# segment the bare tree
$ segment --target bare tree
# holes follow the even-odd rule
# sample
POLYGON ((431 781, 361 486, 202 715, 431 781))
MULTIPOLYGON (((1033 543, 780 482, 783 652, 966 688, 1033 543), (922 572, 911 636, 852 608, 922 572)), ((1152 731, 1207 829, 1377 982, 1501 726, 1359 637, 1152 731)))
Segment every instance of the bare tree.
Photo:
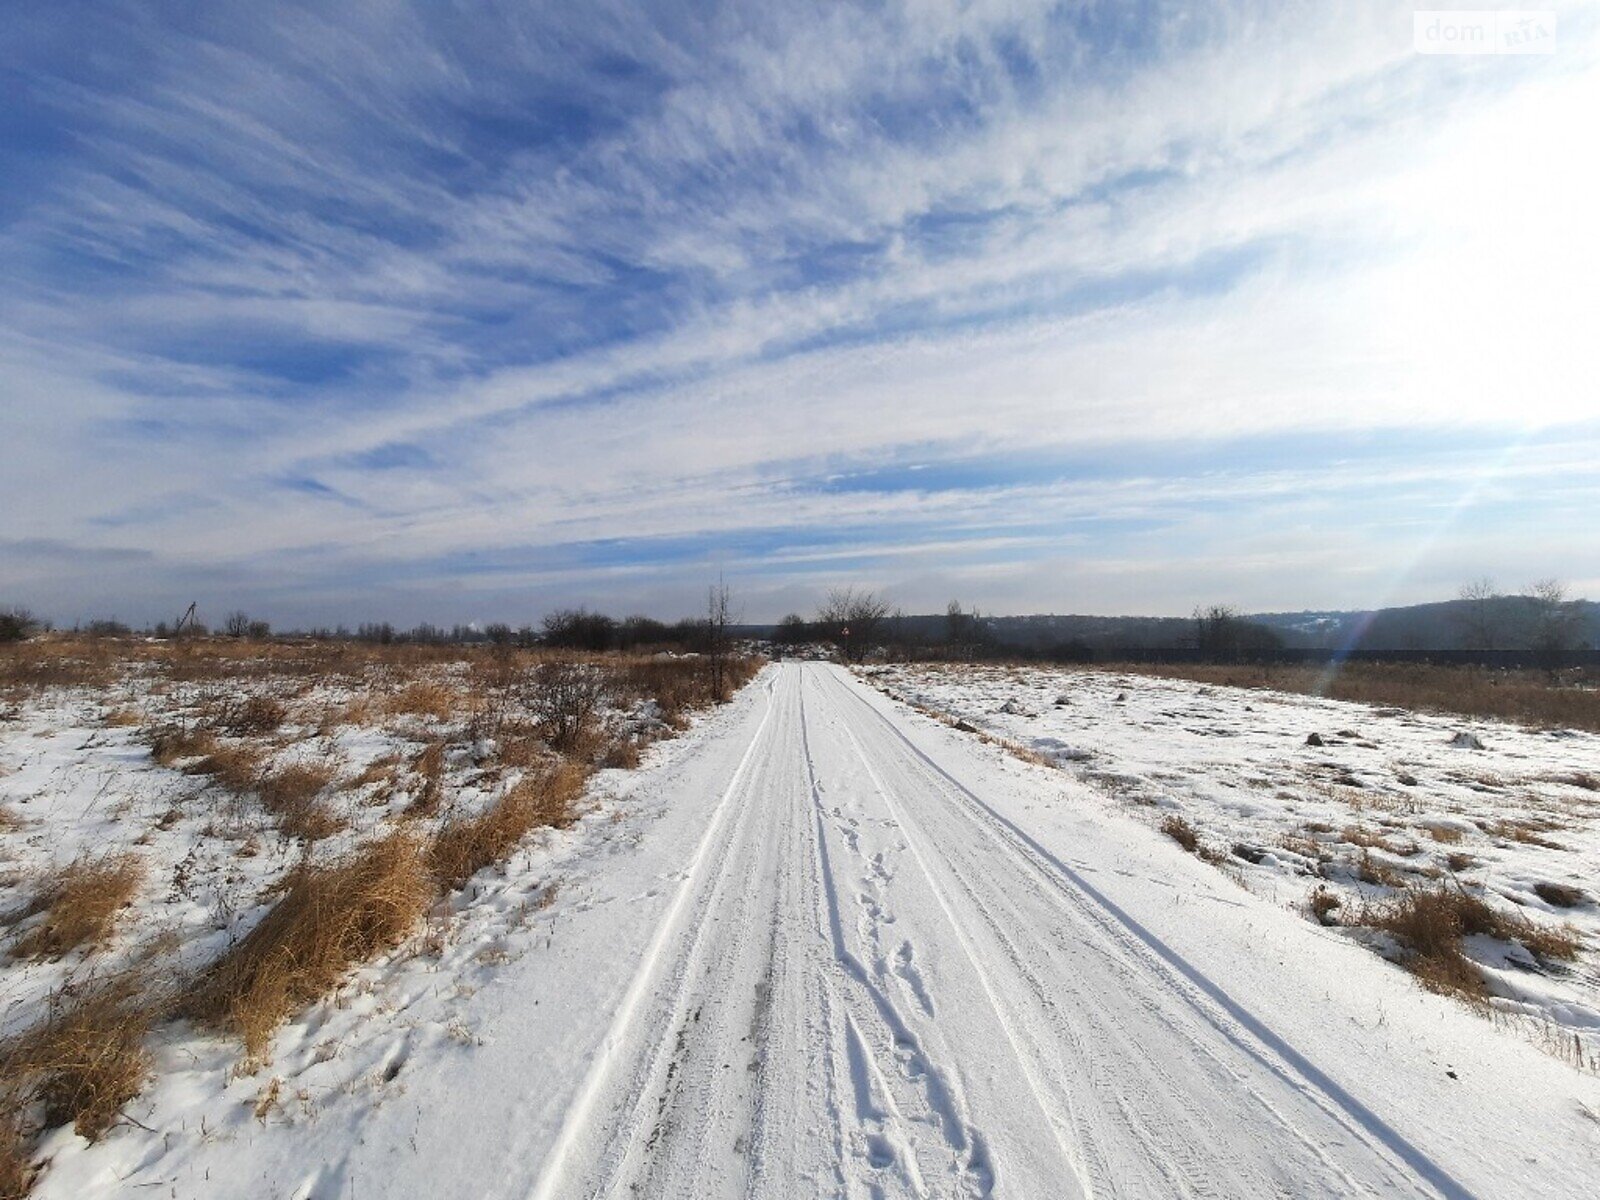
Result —
POLYGON ((1552 578, 1538 581, 1528 586, 1524 597, 1530 611, 1529 644, 1542 665, 1553 671, 1578 649, 1582 640, 1581 619, 1576 606, 1567 600, 1565 584, 1552 578))
POLYGON ((1232 662, 1247 654, 1257 655, 1266 654, 1281 648, 1282 640, 1275 631, 1263 625, 1244 619, 1235 608, 1224 604, 1195 609, 1196 644, 1203 657, 1217 662, 1232 662))
POLYGON ((776 643, 786 646, 797 646, 809 640, 811 636, 810 626, 803 616, 797 613, 789 613, 780 620, 774 632, 773 639, 776 643))
POLYGON ((721 579, 709 589, 705 631, 706 637, 706 655, 710 673, 712 695, 718 703, 726 698, 729 658, 732 650, 730 630, 733 619, 730 590, 721 579))
POLYGON ((888 603, 870 591, 858 591, 852 587, 832 590, 818 612, 817 622, 823 635, 835 645, 848 662, 860 662, 878 642, 881 627, 889 612, 888 603))
POLYGON ((1461 630, 1461 641, 1464 648, 1479 651, 1492 651, 1502 648, 1504 639, 1503 616, 1503 599, 1490 578, 1486 576, 1463 585, 1458 592, 1459 605, 1455 613, 1455 619, 1461 630))

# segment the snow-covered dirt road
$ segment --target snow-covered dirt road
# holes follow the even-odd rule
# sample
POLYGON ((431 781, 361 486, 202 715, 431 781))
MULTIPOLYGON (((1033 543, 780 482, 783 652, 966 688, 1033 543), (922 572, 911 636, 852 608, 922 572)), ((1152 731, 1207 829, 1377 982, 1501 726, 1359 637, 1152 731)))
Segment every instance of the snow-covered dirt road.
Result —
POLYGON ((132 1113, 141 1123, 56 1163, 40 1194, 213 1196, 490 1198, 802 1196, 1583 1196, 1600 1191, 1600 1083, 1413 983, 1389 964, 1222 877, 1067 773, 1019 761, 875 692, 837 666, 780 663, 636 773, 615 773, 581 827, 537 848, 478 902, 509 911, 527 876, 551 880, 557 898, 447 971, 403 959, 356 994, 372 1030, 312 1053, 322 1015, 278 1049, 280 1066, 230 1085, 225 1104, 196 1107, 176 1065, 132 1113), (360 1090, 313 1091, 323 1058, 348 1054, 376 1064, 360 1090), (263 1112, 258 1097, 271 1070, 284 1072, 282 1101, 263 1112))
MULTIPOLYGON (((907 733, 906 719, 837 668, 794 664, 771 671, 741 759, 709 819, 677 894, 656 928, 540 1170, 535 1196, 944 1195, 1090 1196, 1467 1195, 1483 1184, 1423 1140, 1402 1105, 1425 1090, 1453 1100, 1443 1069, 1396 1087, 1389 1079, 1365 1096, 1285 1034, 1283 1021, 1192 961, 1093 881, 1114 864, 1082 862, 1069 843, 1050 844, 962 779, 962 756, 951 766, 907 733)), ((1556 1173, 1526 1190, 1568 1191, 1556 1173)), ((1219 922, 1221 937, 1238 938, 1238 918, 1219 922)), ((1213 915, 1189 905, 1188 922, 1213 915)), ((1236 940, 1234 954, 1264 951, 1236 940)))

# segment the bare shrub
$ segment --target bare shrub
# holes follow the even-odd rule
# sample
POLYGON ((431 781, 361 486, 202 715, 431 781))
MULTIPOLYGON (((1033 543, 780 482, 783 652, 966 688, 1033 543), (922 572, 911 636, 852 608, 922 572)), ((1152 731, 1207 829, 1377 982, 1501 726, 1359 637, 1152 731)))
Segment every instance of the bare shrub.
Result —
POLYGON ((424 849, 418 840, 401 832, 369 845, 337 862, 323 866, 301 865, 290 878, 284 894, 258 925, 205 971, 179 1009, 183 1014, 241 1036, 250 1059, 259 1061, 275 1028, 292 1012, 335 988, 351 967, 398 943, 425 911, 434 894, 424 849))
POLYGON ((0 609, 0 642, 20 642, 32 636, 41 629, 41 624, 28 610, 20 608, 0 609))
POLYGON ((552 748, 564 754, 593 749, 597 713, 609 694, 608 682, 600 670, 589 664, 569 662, 544 662, 536 669, 526 705, 537 714, 544 737, 552 748))
POLYGON ((484 866, 505 860, 530 830, 540 827, 565 827, 573 818, 573 804, 581 792, 588 773, 574 763, 561 763, 545 770, 527 773, 496 804, 477 816, 458 819, 444 826, 435 837, 429 855, 433 873, 442 887, 457 888, 484 866))
POLYGON ((58 877, 48 882, 25 911, 31 914, 44 913, 43 920, 18 941, 13 952, 20 958, 56 958, 79 946, 98 947, 110 939, 120 911, 130 903, 144 876, 144 865, 135 855, 125 853, 78 859, 64 868, 58 877))

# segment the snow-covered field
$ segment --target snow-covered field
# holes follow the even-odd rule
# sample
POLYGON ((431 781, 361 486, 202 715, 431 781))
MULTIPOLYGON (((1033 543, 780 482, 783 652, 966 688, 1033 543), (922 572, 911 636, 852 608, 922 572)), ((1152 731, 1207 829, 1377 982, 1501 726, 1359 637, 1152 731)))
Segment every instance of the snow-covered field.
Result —
MULTIPOLYGON (((640 682, 689 674, 694 664, 646 660, 633 680, 621 659, 603 667, 559 662, 501 672, 482 657, 375 652, 328 671, 309 669, 281 646, 259 660, 224 646, 191 652, 135 646, 112 649, 95 683, 20 688, 0 708, 0 1038, 16 1039, 106 986, 128 981, 163 1004, 262 920, 299 868, 358 858, 364 846, 400 830, 424 844, 441 829, 489 810, 525 776, 556 762, 546 722, 550 684, 574 684, 595 707, 583 718, 577 755, 627 764, 686 719, 639 692, 640 682), (128 894, 108 916, 109 931, 60 948, 47 939, 57 915, 45 902, 70 869, 109 865, 127 869, 128 894)), ((512 953, 505 939, 544 920, 560 885, 552 864, 580 843, 606 801, 631 787, 631 771, 601 767, 567 828, 539 830, 510 863, 448 890, 397 954, 359 970, 346 988, 280 1030, 258 1071, 237 1043, 180 1023, 162 1023, 153 1037, 152 1083, 122 1111, 127 1129, 138 1132, 139 1111, 158 1115, 163 1139, 187 1127, 231 1140, 242 1115, 253 1123, 305 1121, 330 1108, 351 1112, 378 1103, 412 1049, 462 1047, 474 1037, 455 1002, 512 953)), ((48 1133, 36 1154, 51 1163, 40 1182, 41 1194, 94 1195, 130 1169, 120 1128, 94 1149, 68 1125, 48 1133)))
MULTIPOLYGON (((1110 750, 1065 770, 1036 765, 878 694, 834 665, 778 664, 678 738, 650 746, 639 770, 597 773, 575 825, 534 835, 511 860, 440 904, 412 938, 281 1029, 264 1063, 243 1066, 237 1045, 177 1022, 156 1029, 154 1079, 98 1143, 61 1128, 48 1137, 38 1196, 299 1197, 837 1196, 1578 1196, 1600 1180, 1600 1081, 1414 982, 1368 949, 1286 907, 1296 882, 1266 862, 1242 869, 1249 891, 1160 834, 1124 785, 1075 775, 1107 766, 1110 750)), ((18 858, 61 855, 159 825, 165 810, 127 800, 158 769, 166 792, 201 789, 168 829, 201 819, 208 785, 141 759, 138 744, 86 711, 58 745, 71 714, 26 708, 0 731, 1 790, 24 824, 0 836, 18 858)), ((216 891, 169 900, 164 888, 141 898, 202 929, 216 891)), ((485 768, 461 754, 447 783, 464 791, 485 768)), ((272 853, 211 867, 212 889, 272 853)), ((1225 840, 1194 799, 1186 805, 1208 842, 1225 840)), ((989 685, 976 675, 946 682, 962 697, 989 685)), ((24 982, 13 1004, 34 1006, 37 983, 24 982)), ((132 913, 122 936, 138 942, 145 918, 132 913)), ((1017 715, 1016 738, 1047 718, 1017 715)))
POLYGON ((907 665, 866 669, 865 677, 896 696, 1042 754, 1155 825, 1179 816, 1198 835, 1199 848, 1248 889, 1311 917, 1313 892, 1339 901, 1325 913, 1329 925, 1388 954, 1398 948, 1360 924, 1363 905, 1380 905, 1403 888, 1461 887, 1534 928, 1575 929, 1582 947, 1572 962, 1540 960, 1515 942, 1469 936, 1465 948, 1485 976, 1492 1011, 1556 1054, 1592 1069, 1600 1065, 1600 735, 1564 729, 1544 729, 1135 674, 996 666, 907 665))

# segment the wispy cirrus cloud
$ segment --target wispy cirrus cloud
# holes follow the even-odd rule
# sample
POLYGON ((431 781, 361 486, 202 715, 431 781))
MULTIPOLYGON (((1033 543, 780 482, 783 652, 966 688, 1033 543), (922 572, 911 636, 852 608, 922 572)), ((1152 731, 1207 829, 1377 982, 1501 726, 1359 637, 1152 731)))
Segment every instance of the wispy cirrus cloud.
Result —
POLYGON ((1409 10, 1239 4, 1210 7, 905 3, 875 6, 436 6, 378 2, 231 12, 174 5, 25 5, 0 68, 10 112, 0 130, 1 498, 28 544, 73 547, 81 557, 0 556, 0 588, 59 615, 158 615, 191 589, 217 608, 248 602, 283 620, 521 618, 570 600, 671 613, 719 570, 747 591, 750 616, 772 616, 844 578, 884 587, 908 607, 934 607, 956 592, 996 609, 1182 611, 1206 596, 1262 607, 1370 603, 1433 594, 1483 570, 1600 582, 1600 550, 1579 526, 1600 431, 1590 319, 1600 270, 1585 118, 1599 100, 1592 9, 1562 9, 1557 56, 1440 60, 1411 54, 1409 10))

